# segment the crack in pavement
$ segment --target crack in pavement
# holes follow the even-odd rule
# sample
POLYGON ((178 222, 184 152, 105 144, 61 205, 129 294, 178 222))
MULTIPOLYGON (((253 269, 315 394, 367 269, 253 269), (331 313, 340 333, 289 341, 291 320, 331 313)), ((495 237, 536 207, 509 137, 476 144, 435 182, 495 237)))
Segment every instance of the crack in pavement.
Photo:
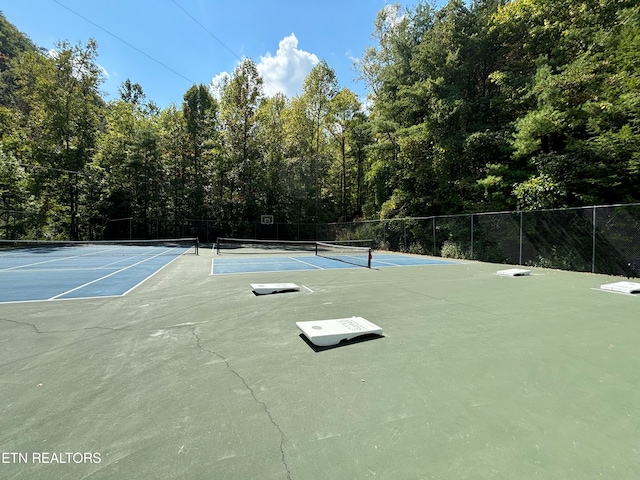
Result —
MULTIPOLYGON (((103 330, 117 332, 121 331, 138 332, 143 332, 157 330, 149 328, 134 328, 125 326, 121 327, 94 326, 62 330, 42 330, 38 328, 36 324, 10 319, 0 318, 1 321, 23 326, 32 327, 36 334, 43 334, 69 333, 93 330, 103 330)), ((160 327, 168 330, 172 329, 189 328, 195 325, 205 324, 209 322, 192 323, 187 323, 160 327)))
MULTIPOLYGON (((280 442, 279 447, 281 455, 281 460, 287 474, 287 479, 291 480, 291 471, 286 459, 284 448, 285 436, 284 432, 269 410, 267 405, 257 397, 255 392, 249 385, 243 376, 233 369, 227 359, 216 351, 204 347, 198 332, 198 325, 202 324, 186 323, 164 327, 168 329, 181 328, 190 328, 192 334, 196 341, 196 346, 201 352, 205 352, 220 358, 224 363, 227 369, 236 376, 250 393, 254 401, 260 405, 264 410, 271 424, 278 430, 280 437, 280 442)), ((44 331, 39 329, 36 324, 9 319, 0 319, 2 321, 32 328, 36 334, 65 333, 87 330, 130 331, 138 331, 137 329, 105 327, 96 326, 70 330, 66 330, 44 331)))
POLYGON ((31 323, 18 321, 9 319, 0 319, 2 321, 17 324, 17 325, 28 326, 32 327, 35 332, 40 334, 43 333, 47 333, 38 329, 36 325, 31 323))
POLYGON ((282 463, 287 473, 287 479, 291 480, 291 471, 286 459, 284 448, 285 435, 283 430, 273 417, 266 404, 262 401, 258 399, 254 391, 243 377, 235 370, 231 366, 227 359, 217 352, 209 349, 202 346, 200 336, 198 335, 197 326, 192 329, 192 333, 196 341, 196 345, 200 351, 211 354, 221 359, 224 363, 227 369, 239 379, 250 393, 255 402, 261 405, 267 415, 270 422, 278 431, 280 435, 280 445, 279 445, 282 463))
POLYGON ((74 332, 92 330, 123 331, 131 331, 131 329, 124 327, 120 328, 99 326, 85 327, 75 329, 63 330, 40 330, 36 324, 9 319, 0 319, 2 321, 19 325, 30 327, 32 327, 35 333, 42 334, 70 333, 74 332))

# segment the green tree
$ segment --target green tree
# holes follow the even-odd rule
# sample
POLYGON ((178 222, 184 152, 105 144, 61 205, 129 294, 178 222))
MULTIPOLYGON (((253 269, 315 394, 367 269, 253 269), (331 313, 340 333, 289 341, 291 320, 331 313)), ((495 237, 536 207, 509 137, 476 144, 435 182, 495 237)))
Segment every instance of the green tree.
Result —
MULTIPOLYGON (((11 67, 12 61, 25 52, 36 52, 38 49, 28 37, 18 31, 16 27, 7 21, 1 11, 0 13, 0 112, 7 107, 15 108, 16 104, 15 91, 16 86, 14 76, 11 67)), ((0 116, 0 126, 4 123, 1 118, 7 114, 5 113, 0 116)))
POLYGON ((142 88, 140 84, 131 82, 130 79, 126 79, 121 85, 118 90, 120 97, 120 99, 124 102, 132 104, 136 106, 141 106, 146 97, 142 88))
POLYGON ((351 152, 351 146, 352 133, 356 123, 355 118, 362 108, 356 95, 347 88, 342 88, 330 101, 327 123, 327 129, 330 133, 338 153, 333 162, 332 171, 337 173, 337 182, 330 180, 330 185, 337 186, 339 221, 347 221, 353 212, 351 192, 357 172, 354 156, 351 152))
POLYGON ((256 64, 251 59, 244 59, 235 69, 230 81, 223 91, 220 108, 220 117, 222 125, 222 139, 225 153, 230 167, 229 174, 233 196, 232 200, 235 207, 234 214, 235 218, 256 219, 260 214, 264 201, 261 195, 260 183, 264 175, 263 164, 257 139, 257 111, 263 96, 263 81, 258 72, 256 64))
POLYGON ((150 219, 159 216, 166 216, 169 212, 169 189, 167 168, 162 159, 161 131, 158 117, 144 111, 144 107, 134 102, 119 100, 109 103, 105 112, 105 124, 104 131, 98 141, 95 158, 95 166, 105 173, 104 189, 101 206, 101 213, 111 219, 134 218, 144 221, 142 225, 137 225, 136 232, 108 232, 113 235, 155 236, 150 219))
POLYGON ((312 219, 317 222, 321 217, 321 205, 324 182, 324 176, 327 170, 329 162, 326 153, 326 140, 325 131, 329 117, 332 100, 337 93, 338 84, 335 72, 325 61, 321 62, 314 66, 303 82, 303 90, 302 99, 305 104, 306 115, 310 120, 313 127, 312 136, 312 142, 313 154, 312 158, 313 196, 315 203, 315 209, 312 219))
POLYGON ((257 112, 257 138, 264 164, 264 176, 261 180, 261 186, 264 196, 264 206, 266 214, 273 214, 278 222, 290 220, 293 207, 293 201, 288 186, 288 177, 290 173, 287 162, 286 155, 285 124, 288 105, 287 99, 281 92, 271 97, 266 98, 262 101, 257 112))
MULTIPOLYGON (((491 13, 497 8, 497 2, 488 1, 476 2, 469 8, 460 0, 451 0, 446 6, 435 12, 428 6, 420 4, 412 11, 400 14, 399 8, 383 10, 378 18, 375 37, 381 40, 376 56, 370 55, 369 59, 377 60, 379 68, 367 70, 376 74, 374 81, 375 102, 370 118, 376 139, 372 167, 368 177, 375 200, 368 203, 383 216, 457 213, 474 207, 473 200, 479 190, 477 182, 487 175, 487 158, 476 156, 478 144, 502 138, 504 126, 492 106, 491 97, 494 93, 490 76, 498 54, 486 29, 491 13)), ((493 149, 504 157, 491 159, 494 164, 506 159, 501 149, 493 149)))
POLYGON ((398 202, 391 198, 395 195, 404 196, 402 184, 405 172, 400 162, 399 130, 412 124, 406 121, 407 108, 413 109, 412 99, 403 98, 403 89, 412 84, 411 60, 416 47, 420 42, 421 36, 433 26, 434 18, 430 7, 421 2, 414 10, 402 10, 400 4, 387 5, 377 15, 372 36, 378 45, 368 48, 357 66, 361 76, 369 87, 373 104, 369 117, 372 135, 375 141, 370 153, 371 166, 365 175, 369 195, 363 206, 365 216, 387 215, 391 212, 395 212, 398 202))
MULTIPOLYGON (((541 55, 537 60, 528 96, 536 105, 515 122, 514 156, 528 162, 535 172, 530 179, 517 185, 516 195, 522 208, 538 207, 539 201, 527 204, 526 199, 536 198, 535 193, 543 183, 547 197, 546 206, 579 205, 633 200, 639 198, 635 182, 637 178, 631 165, 637 141, 632 134, 638 111, 628 99, 638 97, 638 87, 626 82, 629 74, 620 72, 624 67, 616 61, 625 48, 634 16, 616 11, 621 2, 602 2, 586 13, 567 1, 563 15, 552 25, 559 30, 547 50, 554 56, 541 55), (625 78, 625 89, 619 89, 615 79, 625 78), (529 188, 533 189, 531 194, 526 193, 529 188)), ((638 53, 635 49, 635 56, 637 65, 638 53)))
POLYGON ((352 196, 355 203, 354 218, 362 217, 364 213, 364 206, 367 196, 367 191, 365 181, 365 175, 369 168, 369 157, 368 152, 373 142, 370 122, 367 115, 361 111, 356 113, 352 119, 351 126, 349 133, 349 142, 351 146, 351 153, 355 166, 355 190, 352 196))
POLYGON ((28 189, 28 175, 24 168, 11 153, 6 153, 0 148, 0 236, 7 239, 16 239, 31 236, 35 233, 31 231, 32 222, 30 221, 34 214, 33 207, 33 201, 28 189))
POLYGON ((188 210, 191 217, 204 218, 211 212, 207 207, 210 202, 208 194, 210 190, 209 185, 212 180, 212 167, 214 163, 214 153, 219 151, 219 135, 217 118, 218 112, 218 103, 210 94, 208 88, 201 84, 190 88, 185 94, 182 110, 188 136, 189 164, 189 172, 191 179, 189 190, 188 210))
MULTIPOLYGON (((24 105, 25 123, 30 143, 29 152, 23 160, 39 168, 36 183, 36 196, 49 197, 42 205, 67 213, 66 227, 68 236, 74 240, 80 237, 80 216, 91 216, 91 206, 83 202, 86 184, 84 174, 85 167, 91 160, 100 122, 100 114, 103 103, 99 94, 99 86, 102 81, 102 72, 96 62, 97 54, 97 45, 93 39, 84 46, 72 46, 65 42, 58 43, 55 53, 47 57, 35 52, 26 52, 15 63, 13 69, 18 87, 17 93, 24 105)), ((54 231, 55 236, 64 232, 54 231)))
POLYGON ((189 217, 188 204, 190 179, 189 168, 189 160, 192 149, 189 148, 189 144, 186 124, 182 110, 178 110, 173 104, 161 111, 158 117, 158 126, 160 138, 160 147, 162 159, 161 163, 165 169, 168 180, 168 194, 167 209, 171 217, 177 219, 189 217))
POLYGON ((283 125, 285 148, 285 167, 287 171, 285 182, 285 188, 291 201, 291 207, 288 211, 291 221, 307 222, 317 214, 315 194, 314 161, 315 156, 314 135, 314 124, 307 114, 307 103, 301 95, 291 100, 283 112, 283 125))

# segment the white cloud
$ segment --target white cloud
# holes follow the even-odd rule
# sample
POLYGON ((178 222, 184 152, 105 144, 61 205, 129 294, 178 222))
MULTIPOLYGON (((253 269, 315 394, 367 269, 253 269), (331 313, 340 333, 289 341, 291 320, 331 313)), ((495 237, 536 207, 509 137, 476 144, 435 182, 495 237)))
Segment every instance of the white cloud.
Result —
MULTIPOLYGON (((263 79, 264 92, 267 97, 280 92, 290 98, 301 93, 304 80, 314 66, 319 63, 318 57, 314 54, 298 49, 298 40, 293 32, 291 35, 282 39, 279 43, 279 47, 274 56, 269 53, 260 57, 260 61, 256 65, 258 72, 263 79)), ((217 99, 221 98, 223 89, 231 79, 231 75, 227 72, 222 72, 214 76, 210 84, 210 91, 217 99)))
POLYGON ((286 37, 279 42, 279 47, 274 57, 269 52, 265 56, 261 56, 257 68, 264 81, 264 91, 267 96, 271 96, 278 92, 283 92, 286 96, 291 97, 301 93, 304 80, 313 67, 320 62, 318 57, 314 54, 298 49, 298 40, 293 32, 290 36, 286 37))
POLYGON ((266 95, 273 95, 278 92, 283 92, 286 96, 291 97, 302 93, 302 83, 313 67, 319 63, 320 61, 316 55, 305 51, 298 48, 298 40, 294 33, 282 39, 278 45, 278 50, 274 56, 268 53, 263 57, 260 57, 260 63, 258 63, 258 71, 264 80, 264 90, 266 95))
POLYGON ((257 68, 264 81, 264 93, 268 96, 274 95, 278 92, 283 92, 288 98, 302 93, 302 83, 313 67, 319 63, 320 61, 316 55, 305 51, 298 48, 298 40, 294 33, 282 39, 278 45, 278 50, 274 56, 269 53, 260 58, 257 68))

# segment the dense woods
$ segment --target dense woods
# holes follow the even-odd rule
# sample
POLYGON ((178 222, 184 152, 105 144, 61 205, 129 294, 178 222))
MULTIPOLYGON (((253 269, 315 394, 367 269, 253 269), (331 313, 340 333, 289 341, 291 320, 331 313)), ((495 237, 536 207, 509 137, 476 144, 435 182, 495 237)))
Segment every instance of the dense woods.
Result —
POLYGON ((305 78, 301 96, 264 96, 262 80, 252 59, 242 60, 227 83, 218 86, 194 85, 184 93, 182 104, 160 109, 144 95, 144 86, 125 81, 117 100, 105 101, 100 95, 101 71, 97 64, 99 46, 91 39, 85 44, 58 43, 55 55, 42 51, 0 15, 0 238, 101 238, 108 219, 133 218, 153 223, 156 219, 210 219, 220 226, 237 221, 257 221, 262 214, 273 214, 277 222, 326 222, 506 210, 520 210, 640 201, 640 8, 634 0, 480 0, 469 3, 453 0, 438 10, 423 2, 409 9, 390 4, 380 11, 372 28, 372 44, 355 67, 371 94, 364 100, 341 86, 333 68, 323 60, 305 78))

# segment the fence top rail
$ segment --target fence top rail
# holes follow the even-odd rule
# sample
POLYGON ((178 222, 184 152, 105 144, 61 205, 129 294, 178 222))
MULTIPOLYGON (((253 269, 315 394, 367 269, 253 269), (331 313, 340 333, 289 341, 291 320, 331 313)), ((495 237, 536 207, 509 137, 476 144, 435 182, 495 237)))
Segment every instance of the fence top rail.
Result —
POLYGON ((349 225, 367 223, 394 222, 412 220, 428 220, 442 218, 448 218, 491 215, 504 215, 509 214, 516 215, 543 212, 554 212, 574 210, 586 210, 602 208, 612 208, 640 206, 640 202, 636 203, 616 204, 603 204, 583 206, 557 208, 528 210, 498 211, 466 213, 428 216, 408 217, 385 219, 373 219, 348 222, 335 222, 323 224, 336 226, 343 225, 349 225))
MULTIPOLYGON (((547 212, 577 210, 585 210, 603 208, 615 208, 640 206, 640 202, 635 203, 617 204, 604 204, 558 208, 527 210, 496 211, 424 216, 358 220, 343 222, 273 222, 273 225, 330 226, 342 226, 373 223, 395 222, 413 220, 419 220, 421 221, 434 219, 490 215, 504 215, 509 214, 516 215, 543 212, 547 212)), ((221 221, 217 219, 173 218, 158 218, 154 217, 145 219, 145 221, 162 221, 199 222, 217 222, 223 224, 250 224, 259 223, 259 220, 252 221, 248 220, 232 221, 234 220, 221 221)), ((136 221, 141 220, 134 217, 123 217, 125 218, 107 219, 109 221, 122 221, 129 220, 136 221)), ((6 210, 0 210, 0 212, 23 213, 27 213, 18 211, 6 210)))

